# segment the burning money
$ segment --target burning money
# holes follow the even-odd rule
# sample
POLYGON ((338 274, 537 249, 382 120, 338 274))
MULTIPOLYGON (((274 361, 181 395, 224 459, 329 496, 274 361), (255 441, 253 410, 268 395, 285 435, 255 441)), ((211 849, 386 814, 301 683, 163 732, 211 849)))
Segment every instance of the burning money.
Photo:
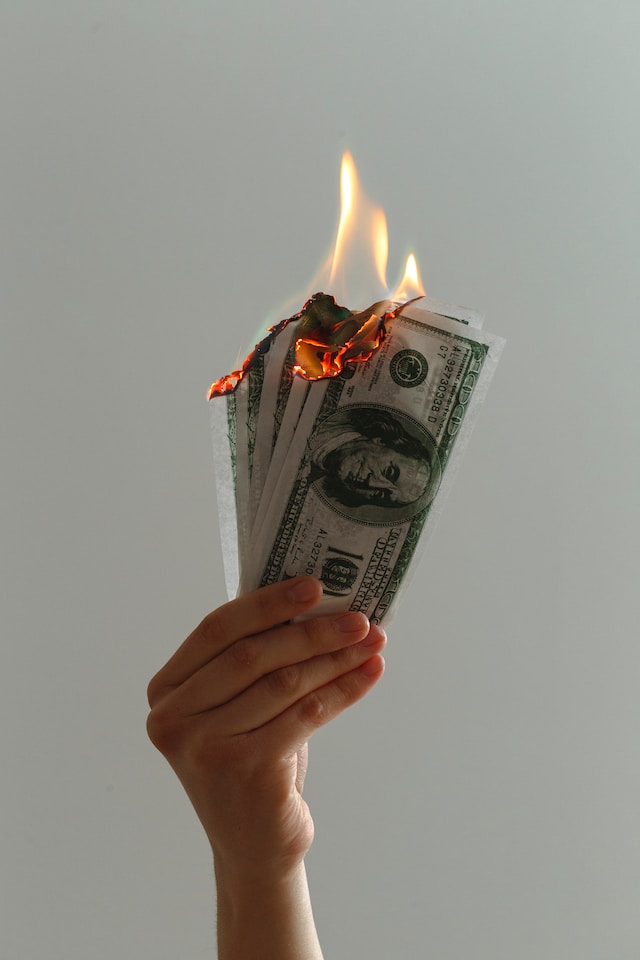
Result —
POLYGON ((409 566, 435 520, 454 469, 497 362, 504 341, 483 332, 479 315, 420 296, 409 299, 405 283, 401 300, 396 293, 364 310, 352 312, 327 294, 313 294, 298 313, 272 327, 238 370, 212 384, 210 394, 217 483, 227 587, 230 596, 301 574, 313 575, 322 582, 324 596, 314 614, 344 610, 361 611, 373 622, 387 622, 406 582, 409 566))

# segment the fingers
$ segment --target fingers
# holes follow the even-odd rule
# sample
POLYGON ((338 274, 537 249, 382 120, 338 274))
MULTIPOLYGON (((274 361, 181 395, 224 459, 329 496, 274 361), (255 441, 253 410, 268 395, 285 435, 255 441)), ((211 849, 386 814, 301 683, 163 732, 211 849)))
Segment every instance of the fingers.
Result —
POLYGON ((319 582, 309 577, 299 577, 265 587, 229 602, 207 616, 182 644, 168 662, 155 676, 149 685, 148 692, 150 707, 170 688, 178 686, 239 639, 263 632, 304 614, 316 604, 322 595, 322 588, 319 582))
POLYGON ((332 720, 349 707, 365 696, 376 684, 383 675, 385 664, 382 656, 377 652, 353 669, 336 677, 321 687, 313 690, 293 704, 285 711, 256 733, 262 735, 264 752, 268 754, 282 744, 290 744, 293 748, 306 742, 315 731, 332 720))
POLYGON ((383 629, 372 625, 364 640, 335 652, 316 656, 301 662, 295 661, 267 674, 243 692, 215 710, 217 731, 223 736, 231 736, 255 730, 269 723, 287 711, 295 704, 372 660, 385 647, 386 637, 383 629))
POLYGON ((195 730, 209 753, 213 745, 240 745, 247 735, 246 747, 254 759, 273 757, 301 748, 310 734, 366 694, 381 676, 385 665, 380 654, 387 640, 384 631, 357 613, 293 620, 307 613, 321 597, 321 583, 305 576, 264 588, 224 605, 205 619, 149 684, 150 737, 167 757, 187 737, 195 737, 195 730))
MULTIPOLYGON (((299 671, 302 663, 312 658, 335 652, 364 640, 370 632, 367 618, 357 612, 312 619, 277 627, 262 633, 239 639, 185 680, 180 689, 180 705, 187 715, 194 715, 223 705, 245 691, 262 678, 275 674, 269 682, 276 687, 279 683, 286 684, 285 677, 291 681, 294 670, 299 671)), ((374 629, 371 640, 378 636, 374 629)))

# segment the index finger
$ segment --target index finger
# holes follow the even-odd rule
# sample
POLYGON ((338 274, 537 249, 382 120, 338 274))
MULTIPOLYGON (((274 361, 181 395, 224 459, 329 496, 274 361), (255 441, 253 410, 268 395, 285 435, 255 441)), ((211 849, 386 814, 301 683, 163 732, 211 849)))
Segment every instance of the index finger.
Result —
POLYGON ((268 630, 305 613, 318 602, 322 594, 320 581, 304 576, 264 587, 228 602, 206 616, 151 681, 147 690, 150 706, 167 690, 178 686, 239 639, 268 630))

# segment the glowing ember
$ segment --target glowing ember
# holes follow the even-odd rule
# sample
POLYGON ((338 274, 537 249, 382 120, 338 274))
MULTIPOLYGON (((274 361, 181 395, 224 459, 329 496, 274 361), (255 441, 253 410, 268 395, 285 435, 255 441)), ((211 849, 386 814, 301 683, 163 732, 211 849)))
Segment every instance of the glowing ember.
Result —
POLYGON ((305 306, 295 344, 295 362, 294 371, 309 380, 338 376, 347 364, 365 361, 370 357, 384 339, 385 331, 384 323, 396 314, 382 309, 390 304, 378 303, 362 313, 353 314, 337 304, 334 297, 317 293, 305 306))
MULTIPOLYGON (((308 299, 300 312, 270 328, 265 338, 258 343, 241 368, 215 382, 210 388, 209 399, 233 392, 259 356, 268 352, 276 338, 290 322, 297 322, 293 371, 309 381, 338 376, 348 365, 367 361, 382 343, 385 335, 385 324, 394 318, 407 304, 425 295, 413 253, 408 258, 403 279, 389 298, 373 304, 369 309, 356 313, 338 305, 334 297, 323 293, 316 293, 308 299)), ((354 162, 350 154, 346 152, 342 159, 340 179, 341 212, 332 256, 307 290, 327 283, 346 299, 344 279, 346 262, 350 272, 358 263, 358 256, 365 253, 369 268, 373 260, 376 275, 371 277, 373 286, 365 289, 387 290, 386 273, 388 250, 387 226, 384 212, 370 202, 360 187, 354 162)))
POLYGON ((409 301, 398 305, 385 300, 374 304, 365 311, 354 313, 339 305, 333 296, 319 293, 309 299, 299 313, 270 328, 267 336, 257 344, 240 369, 214 382, 209 390, 209 399, 233 392, 259 356, 267 352, 276 338, 290 322, 300 321, 295 342, 295 355, 294 372, 310 381, 337 376, 349 365, 367 361, 383 342, 386 332, 385 325, 400 313, 409 301))
POLYGON ((257 357, 268 352, 279 333, 291 322, 299 318, 304 310, 302 312, 280 322, 276 325, 268 328, 268 334, 255 346, 253 351, 246 358, 241 368, 219 379, 212 384, 208 396, 209 401, 216 396, 222 396, 233 392, 246 373, 255 362, 257 357))

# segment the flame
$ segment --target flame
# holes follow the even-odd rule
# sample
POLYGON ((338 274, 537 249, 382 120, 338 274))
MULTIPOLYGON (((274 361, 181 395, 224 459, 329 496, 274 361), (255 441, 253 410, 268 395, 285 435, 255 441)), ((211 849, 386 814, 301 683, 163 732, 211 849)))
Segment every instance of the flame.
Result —
POLYGON ((416 259, 414 254, 410 253, 407 258, 404 274, 400 282, 389 298, 396 302, 419 298, 425 295, 425 290, 420 277, 416 259))
POLYGON ((381 294, 387 290, 386 274, 388 251, 388 238, 386 218, 383 210, 372 203, 360 186, 354 161, 350 153, 346 151, 342 158, 340 174, 340 214, 333 252, 330 257, 330 268, 327 276, 324 269, 313 279, 313 289, 329 288, 341 302, 347 302, 360 295, 366 304, 372 292, 381 294), (364 288, 360 291, 354 291, 354 280, 356 276, 364 288), (347 290, 347 277, 350 282, 347 290))
POLYGON ((386 323, 394 318, 406 304, 392 304, 388 300, 377 302, 361 313, 352 313, 348 308, 340 306, 332 295, 317 293, 307 301, 300 312, 270 328, 267 334, 247 357, 241 368, 213 383, 207 399, 232 393, 259 356, 268 352, 276 338, 290 322, 299 321, 294 347, 293 372, 311 381, 334 377, 342 373, 346 366, 368 360, 382 343, 386 335, 386 323))
POLYGON ((373 237, 374 257, 377 274, 382 284, 386 287, 386 273, 389 247, 386 217, 383 210, 380 209, 374 212, 373 225, 373 237))
POLYGON ((358 190, 357 174, 354 161, 350 153, 346 152, 343 156, 341 164, 340 185, 341 210, 332 259, 331 270, 329 280, 331 284, 335 280, 336 272, 344 242, 347 227, 352 215, 354 193, 358 190))
POLYGON ((408 256, 403 277, 391 294, 387 286, 386 275, 389 248, 386 218, 383 210, 372 203, 360 186, 353 157, 346 151, 342 158, 340 174, 340 213, 333 251, 306 290, 329 288, 334 295, 306 293, 302 310, 272 326, 246 359, 241 368, 215 382, 210 389, 209 398, 233 392, 259 355, 267 353, 275 339, 288 323, 300 320, 295 343, 294 372, 310 380, 336 376, 349 364, 367 361, 381 344, 386 334, 385 323, 393 319, 408 302, 425 296, 414 253, 408 256), (358 313, 340 306, 338 302, 367 303, 373 292, 379 299, 371 307, 358 313), (359 289, 354 286, 356 279, 363 286, 359 289))

